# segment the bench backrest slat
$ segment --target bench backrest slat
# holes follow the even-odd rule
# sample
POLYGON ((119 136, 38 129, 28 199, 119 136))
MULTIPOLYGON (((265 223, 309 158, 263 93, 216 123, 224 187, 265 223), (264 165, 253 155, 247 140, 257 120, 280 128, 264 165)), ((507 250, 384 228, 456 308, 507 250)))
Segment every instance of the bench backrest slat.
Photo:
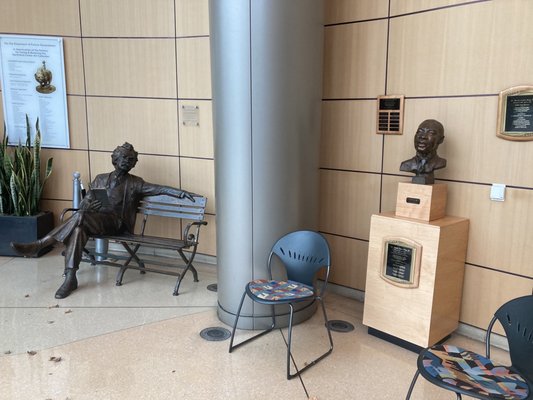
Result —
POLYGON ((161 195, 157 196, 147 196, 142 199, 138 209, 138 212, 144 215, 154 215, 167 217, 180 218, 192 220, 203 220, 207 200, 205 197, 197 196, 194 197, 195 201, 193 202, 185 198, 181 199, 165 195, 161 195))

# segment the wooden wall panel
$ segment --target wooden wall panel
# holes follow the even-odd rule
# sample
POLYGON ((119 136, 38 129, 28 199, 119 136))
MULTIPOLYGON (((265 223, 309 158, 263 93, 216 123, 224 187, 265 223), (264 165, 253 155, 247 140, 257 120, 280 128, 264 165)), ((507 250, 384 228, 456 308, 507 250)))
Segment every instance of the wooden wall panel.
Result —
POLYGON ((334 26, 325 28, 324 46, 324 97, 328 99, 335 98, 348 98, 375 97, 383 92, 385 88, 386 47, 387 41, 387 23, 384 19, 376 21, 345 25, 334 26))
POLYGON ((78 0, 55 0, 51 2, 46 2, 43 6, 43 2, 38 0, 2 0, 2 9, 0 13, 0 24, 2 33, 23 34, 35 34, 69 36, 80 36, 80 22, 78 4, 78 0))
POLYGON ((379 175, 368 174, 339 171, 322 170, 320 185, 320 211, 319 224, 320 230, 326 233, 333 233, 354 238, 368 240, 370 224, 370 218, 372 214, 379 212, 379 191, 380 179, 379 175))
POLYGON ((174 37, 174 0, 115 0, 111 1, 105 0, 80 0, 83 32, 84 36, 115 37, 174 37))
MULTIPOLYGON (((131 172, 151 182, 180 187, 182 181, 200 193, 208 194, 212 222, 205 231, 201 251, 216 256, 213 142, 212 131, 208 0, 155 0, 148 2, 141 0, 58 0, 45 5, 36 0, 4 0, 0 17, 0 25, 3 34, 31 34, 64 36, 65 68, 71 149, 43 149, 43 155, 54 155, 55 168, 44 194, 44 202, 49 209, 59 210, 70 204, 72 196, 72 173, 77 170, 81 172, 85 187, 99 173, 112 172, 111 151, 126 141, 131 142, 140 153, 138 166, 131 172), (180 104, 200 104, 200 127, 179 126, 178 79, 180 80, 180 104), (180 58, 179 68, 177 64, 178 50, 180 58)), ((0 108, 0 122, 4 121, 0 108)))
POLYGON ((215 213, 215 204, 216 200, 215 195, 215 184, 214 161, 212 160, 186 158, 182 158, 181 162, 182 180, 182 189, 205 196, 208 200, 206 210, 206 212, 213 214, 215 213))
POLYGON ((200 37, 200 38, 177 39, 178 71, 178 96, 182 99, 190 98, 211 99, 211 80, 210 49, 209 38, 200 37))
POLYGON ((329 24, 358 21, 379 18, 383 18, 388 16, 389 0, 360 0, 356 1, 350 0, 327 0, 325 7, 325 24, 329 24))
MULTIPOLYGON (((463 292, 463 300, 460 320, 480 328, 486 329, 494 313, 502 304, 511 299, 533 293, 533 281, 524 279, 520 277, 466 264, 463 292)), ((495 332, 503 333, 503 329, 497 323, 495 332)))
POLYGON ((174 39, 83 39, 87 94, 92 95, 176 98, 176 81, 175 46, 174 39))
MULTIPOLYGON (((500 139, 496 135, 496 124, 498 101, 497 95, 486 97, 472 97, 417 99, 406 99, 405 128, 404 136, 386 136, 384 150, 384 172, 398 174, 401 162, 412 157, 415 153, 413 141, 417 127, 423 120, 431 118, 439 120, 443 124, 445 131, 445 139, 438 151, 439 155, 447 160, 446 168, 435 171, 436 178, 488 183, 504 183, 511 185, 533 187, 533 176, 530 172, 533 168, 533 146, 526 143, 519 143, 500 139)), ((406 176, 413 176, 407 172, 406 176)))
POLYGON ((67 96, 67 101, 69 125, 70 147, 75 150, 88 149, 87 134, 87 122, 85 102, 84 97, 78 96, 67 96))
POLYGON ((489 201, 490 186, 455 183, 449 183, 448 188, 448 205, 447 209, 449 214, 467 216, 471 221, 467 258, 467 262, 529 277, 533 279, 533 269, 531 261, 533 257, 533 243, 527 239, 533 223, 532 205, 533 201, 533 190, 527 190, 507 188, 505 202, 489 201))
POLYGON ((173 100, 132 98, 116 98, 96 97, 87 99, 87 104, 89 127, 91 133, 90 144, 92 150, 104 150, 111 151, 125 142, 133 144, 136 150, 141 153, 168 155, 178 155, 178 139, 177 102, 173 100))
POLYGON ((321 158, 320 165, 325 168, 348 169, 353 170, 379 172, 381 167, 381 157, 383 136, 375 134, 376 126, 376 101, 324 101, 322 107, 322 113, 321 158))
POLYGON ((88 153, 85 151, 69 150, 47 149, 42 149, 41 156, 42 163, 45 163, 48 158, 53 157, 53 171, 44 188, 43 195, 43 199, 71 200, 73 191, 73 173, 77 171, 80 172, 82 181, 86 183, 89 181, 89 166, 88 153))
POLYGON ((208 0, 176 0, 176 36, 179 37, 194 36, 209 35, 209 11, 208 0))
POLYGON ((479 0, 391 0, 390 4, 390 8, 391 16, 396 16, 398 15, 434 9, 442 7, 468 3, 471 2, 476 2, 479 0))
POLYGON ((83 69, 83 59, 81 45, 81 38, 64 38, 63 43, 65 71, 66 88, 67 94, 85 95, 84 85, 85 79, 83 69))
POLYGON ((212 117, 212 102, 209 100, 197 100, 193 101, 187 100, 179 100, 179 133, 180 155, 191 157, 214 158, 213 124, 212 117), (184 107, 198 107, 199 122, 199 126, 190 125, 189 123, 185 123, 183 117, 184 107))
POLYGON ((533 64, 533 52, 525 51, 533 40, 533 31, 530 27, 530 22, 533 18, 533 6, 524 6, 525 2, 518 0, 511 2, 493 2, 479 3, 474 6, 456 7, 391 19, 388 84, 388 92, 393 93, 400 93, 410 96, 422 96, 497 93, 506 88, 530 81, 531 77, 529 69, 525 66, 533 64))
POLYGON ((330 246, 331 258, 330 282, 353 288, 364 291, 366 278, 368 251, 368 242, 339 236, 329 235, 326 234, 325 236, 330 246))

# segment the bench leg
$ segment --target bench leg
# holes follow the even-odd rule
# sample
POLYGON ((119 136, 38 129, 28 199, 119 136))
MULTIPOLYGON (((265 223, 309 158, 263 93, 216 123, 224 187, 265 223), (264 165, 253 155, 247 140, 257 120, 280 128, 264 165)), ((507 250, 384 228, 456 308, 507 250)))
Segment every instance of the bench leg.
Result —
MULTIPOLYGON (((135 247, 133 251, 126 242, 120 242, 123 246, 130 255, 130 257, 119 270, 116 277, 116 286, 121 286, 123 277, 125 272, 128 268, 128 266, 133 259, 135 260, 139 267, 144 269, 145 267, 144 263, 142 262, 136 254, 136 252, 141 245, 135 245, 135 247)), ((141 273, 145 273, 145 271, 141 271, 141 273)))
POLYGON ((199 282, 197 270, 195 268, 192 264, 192 259, 193 261, 196 251, 196 247, 195 247, 190 257, 188 259, 182 250, 177 250, 180 255, 182 259, 186 264, 186 265, 183 271, 178 278, 173 293, 174 296, 177 296, 179 293, 179 288, 182 280, 186 273, 189 269, 191 270, 193 274, 194 282, 199 282))

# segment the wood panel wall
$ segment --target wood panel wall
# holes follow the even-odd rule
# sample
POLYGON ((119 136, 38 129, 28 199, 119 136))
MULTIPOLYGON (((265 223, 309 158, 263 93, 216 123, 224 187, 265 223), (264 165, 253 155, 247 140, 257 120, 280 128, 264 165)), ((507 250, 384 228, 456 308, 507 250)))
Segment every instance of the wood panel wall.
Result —
POLYGON ((441 121, 445 128, 445 139, 438 154, 448 160, 446 169, 436 171, 437 182, 448 184, 447 214, 470 218, 470 228, 461 315, 462 323, 485 328, 497 307, 507 300, 520 295, 532 294, 533 285, 533 241, 529 238, 533 221, 533 142, 511 142, 496 137, 498 93, 508 87, 533 83, 533 31, 530 23, 533 17, 533 5, 529 0, 483 1, 435 0, 326 0, 325 25, 324 87, 321 166, 322 186, 320 229, 326 234, 333 248, 332 282, 364 291, 371 214, 395 209, 398 182, 410 181, 411 175, 399 171, 400 163, 414 154, 413 137, 419 122, 431 118, 441 121), (406 95, 404 135, 376 135, 376 95, 401 94, 406 95), (491 183, 507 184, 506 202, 495 202, 488 199, 491 183))
MULTIPOLYGON (((321 156, 321 231, 326 234, 333 251, 332 282, 364 291, 371 214, 394 209, 398 181, 409 181, 411 176, 399 172, 400 162, 413 156, 413 135, 420 121, 432 117, 444 123, 446 138, 438 153, 449 161, 447 168, 436 172, 437 182, 448 183, 448 214, 470 218, 470 227, 461 322, 484 328, 496 306, 515 296, 531 293, 533 285, 533 241, 528 238, 533 224, 533 142, 510 142, 495 137, 498 92, 514 85, 533 84, 531 69, 533 62, 533 4, 528 0, 325 0, 325 36, 324 89, 321 156), (405 133, 400 136, 382 136, 375 133, 376 96, 384 94, 405 94, 405 133), (488 200, 491 182, 508 184, 506 201, 501 203, 488 200)), ((2 0, 0 33, 60 36, 64 38, 71 146, 69 150, 45 150, 55 157, 55 170, 45 193, 44 207, 57 211, 70 204, 72 171, 80 171, 85 184, 98 173, 111 170, 110 152, 128 139, 141 154, 134 173, 148 180, 182 187, 209 196, 209 224, 202 239, 201 253, 215 255, 215 206, 209 46, 208 0, 54 0, 42 8, 39 0, 2 0), (183 126, 180 111, 182 104, 200 107, 200 127, 183 126)))
MULTIPOLYGON (((85 186, 99 173, 112 171, 111 153, 115 147, 127 141, 133 144, 139 153, 139 162, 132 172, 148 181, 179 187, 208 196, 208 224, 201 239, 200 252, 209 255, 216 255, 214 174, 209 37, 208 0, 60 0, 47 2, 45 6, 39 0, 3 0, 0 16, 0 33, 57 36, 64 37, 64 46, 71 149, 44 149, 45 156, 54 156, 54 170, 45 190, 43 206, 58 215, 62 208, 72 203, 72 172, 79 171, 85 186), (199 126, 185 126, 182 121, 181 106, 199 106, 199 126)), ((162 233, 170 231, 172 227, 160 225, 156 230, 162 233)))

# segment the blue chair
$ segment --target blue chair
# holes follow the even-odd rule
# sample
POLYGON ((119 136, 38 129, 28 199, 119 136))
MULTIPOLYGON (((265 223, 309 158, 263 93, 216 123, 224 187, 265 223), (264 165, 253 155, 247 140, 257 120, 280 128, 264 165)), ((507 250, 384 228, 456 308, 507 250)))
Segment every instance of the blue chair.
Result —
POLYGON ((470 351, 451 345, 436 345, 422 350, 417 360, 417 370, 410 386, 406 399, 409 399, 419 374, 433 384, 456 393, 457 399, 461 399, 462 394, 475 398, 482 399, 529 400, 533 399, 533 294, 514 299, 504 304, 497 310, 488 327, 486 339, 486 357, 470 351), (508 341, 511 363, 510 367, 496 365, 490 358, 490 334, 496 321, 500 322, 504 329, 508 341))
POLYGON ((268 267, 269 279, 257 279, 248 283, 242 296, 233 327, 229 349, 230 353, 236 348, 272 331, 276 325, 274 305, 288 305, 290 309, 288 331, 287 366, 287 379, 292 379, 330 354, 333 349, 333 343, 323 300, 323 296, 329 276, 330 262, 330 253, 328 244, 325 238, 317 232, 304 230, 290 233, 279 239, 272 248, 268 260, 268 267), (329 339, 329 349, 323 354, 292 375, 290 365, 291 359, 292 330, 294 307, 295 303, 308 302, 315 300, 320 302, 329 339), (272 323, 269 328, 240 343, 233 345, 235 333, 243 304, 246 296, 257 303, 271 306, 272 323), (273 280, 272 275, 272 266, 275 257, 279 259, 285 268, 287 276, 287 280, 273 280), (317 271, 325 269, 324 281, 319 284, 316 279, 317 271))

